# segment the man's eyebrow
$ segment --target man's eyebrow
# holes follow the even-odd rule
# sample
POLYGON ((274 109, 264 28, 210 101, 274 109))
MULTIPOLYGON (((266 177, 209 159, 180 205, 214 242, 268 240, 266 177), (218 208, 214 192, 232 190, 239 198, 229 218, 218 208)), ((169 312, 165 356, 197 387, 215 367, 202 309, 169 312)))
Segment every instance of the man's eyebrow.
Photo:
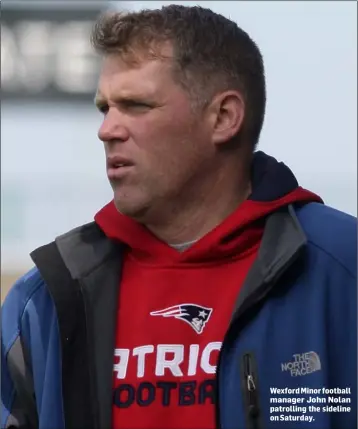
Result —
MULTIPOLYGON (((114 98, 116 99, 112 100, 117 103, 139 102, 145 102, 149 103, 154 101, 151 96, 146 96, 142 94, 124 94, 114 98)), ((101 106, 107 104, 106 100, 101 94, 97 94, 94 99, 94 102, 96 106, 101 106)))

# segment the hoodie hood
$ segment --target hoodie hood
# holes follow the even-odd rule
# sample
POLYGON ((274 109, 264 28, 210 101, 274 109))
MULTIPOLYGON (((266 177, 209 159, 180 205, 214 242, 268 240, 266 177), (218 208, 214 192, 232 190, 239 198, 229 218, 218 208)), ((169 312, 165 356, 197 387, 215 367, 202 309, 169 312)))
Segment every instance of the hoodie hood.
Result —
POLYGON ((260 151, 254 154, 251 176, 252 186, 252 193, 239 207, 220 224, 185 251, 181 253, 159 239, 143 226, 132 219, 118 212, 112 200, 95 215, 95 221, 109 239, 127 244, 130 255, 144 263, 157 264, 194 264, 219 263, 223 260, 240 258, 257 249, 260 243, 266 218, 271 213, 291 204, 306 204, 310 202, 316 202, 323 203, 322 199, 317 195, 300 187, 292 171, 283 163, 260 151))

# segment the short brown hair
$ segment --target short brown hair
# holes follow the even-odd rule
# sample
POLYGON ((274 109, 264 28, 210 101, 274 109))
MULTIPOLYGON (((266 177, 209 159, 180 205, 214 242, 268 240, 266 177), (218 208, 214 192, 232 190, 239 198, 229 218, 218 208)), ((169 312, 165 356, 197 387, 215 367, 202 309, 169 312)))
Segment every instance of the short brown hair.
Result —
POLYGON ((198 6, 192 7, 177 5, 169 5, 157 10, 143 10, 139 12, 124 13, 120 12, 106 13, 99 18, 94 27, 91 38, 92 44, 97 52, 102 55, 117 53, 124 56, 135 58, 136 54, 157 55, 161 46, 169 41, 173 49, 175 75, 186 91, 201 104, 207 103, 216 92, 232 89, 240 91, 246 103, 246 114, 242 130, 239 134, 255 148, 263 125, 266 101, 266 89, 263 59, 258 47, 248 34, 230 20, 210 10, 198 6))

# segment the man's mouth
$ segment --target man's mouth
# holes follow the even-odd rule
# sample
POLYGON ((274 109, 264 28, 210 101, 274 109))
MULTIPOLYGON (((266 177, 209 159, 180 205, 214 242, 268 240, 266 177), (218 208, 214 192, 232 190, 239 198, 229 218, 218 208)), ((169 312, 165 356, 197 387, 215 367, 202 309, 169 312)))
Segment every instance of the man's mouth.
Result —
POLYGON ((128 164, 122 163, 118 163, 116 164, 112 164, 114 165, 109 168, 117 169, 122 168, 128 166, 128 164))
POLYGON ((107 158, 107 168, 110 169, 116 169, 131 166, 133 166, 133 164, 130 160, 125 158, 121 156, 113 156, 107 158))
POLYGON ((107 160, 107 173, 109 180, 117 180, 122 179, 130 170, 132 166, 133 168, 133 163, 129 160, 122 157, 116 156, 112 157, 108 157, 107 160))

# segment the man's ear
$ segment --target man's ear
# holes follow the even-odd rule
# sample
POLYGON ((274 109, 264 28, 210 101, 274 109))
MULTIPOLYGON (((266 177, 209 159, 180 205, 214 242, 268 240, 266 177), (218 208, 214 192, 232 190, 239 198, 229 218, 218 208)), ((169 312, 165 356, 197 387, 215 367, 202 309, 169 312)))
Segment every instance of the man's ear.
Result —
POLYGON ((225 91, 215 96, 209 106, 209 113, 212 129, 212 143, 219 145, 229 141, 242 129, 245 112, 245 103, 241 94, 237 91, 225 91))

